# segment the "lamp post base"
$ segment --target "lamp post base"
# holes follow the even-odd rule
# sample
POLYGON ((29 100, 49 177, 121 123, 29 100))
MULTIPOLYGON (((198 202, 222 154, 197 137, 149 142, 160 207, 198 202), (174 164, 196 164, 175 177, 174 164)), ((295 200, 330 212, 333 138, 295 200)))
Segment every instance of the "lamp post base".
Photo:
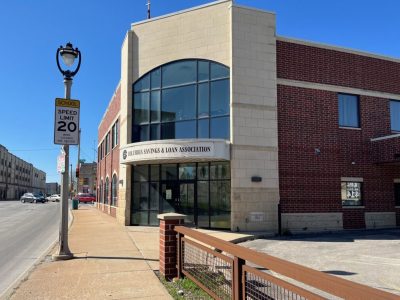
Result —
POLYGON ((52 255, 52 259, 53 261, 68 260, 73 259, 74 257, 72 253, 68 253, 70 254, 54 254, 52 255))

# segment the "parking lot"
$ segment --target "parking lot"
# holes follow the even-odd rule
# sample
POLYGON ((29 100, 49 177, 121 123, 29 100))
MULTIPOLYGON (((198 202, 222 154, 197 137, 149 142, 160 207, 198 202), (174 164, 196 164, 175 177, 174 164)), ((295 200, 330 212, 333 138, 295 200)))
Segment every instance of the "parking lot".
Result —
POLYGON ((364 231, 306 235, 278 238, 262 239, 246 242, 239 245, 312 268, 317 270, 376 288, 400 295, 400 229, 393 229, 391 230, 384 230, 364 231))

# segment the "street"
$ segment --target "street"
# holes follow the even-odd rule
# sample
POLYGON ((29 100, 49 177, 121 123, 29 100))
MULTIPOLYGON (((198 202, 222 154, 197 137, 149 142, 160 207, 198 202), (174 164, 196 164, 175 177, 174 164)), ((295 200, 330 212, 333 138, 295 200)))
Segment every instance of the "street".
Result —
POLYGON ((15 282, 15 280, 33 265, 40 256, 48 249, 51 244, 57 240, 60 216, 60 204, 55 202, 39 203, 22 203, 19 201, 0 201, 0 296, 5 292, 7 288, 15 282))

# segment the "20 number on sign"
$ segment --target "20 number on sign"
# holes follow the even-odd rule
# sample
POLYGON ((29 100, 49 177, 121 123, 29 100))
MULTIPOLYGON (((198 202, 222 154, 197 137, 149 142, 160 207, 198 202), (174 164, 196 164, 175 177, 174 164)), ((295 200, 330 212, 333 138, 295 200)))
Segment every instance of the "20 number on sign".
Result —
POLYGON ((79 116, 80 104, 79 100, 63 99, 57 98, 55 102, 55 116, 54 139, 54 143, 64 145, 74 145, 78 144, 79 140, 79 116))

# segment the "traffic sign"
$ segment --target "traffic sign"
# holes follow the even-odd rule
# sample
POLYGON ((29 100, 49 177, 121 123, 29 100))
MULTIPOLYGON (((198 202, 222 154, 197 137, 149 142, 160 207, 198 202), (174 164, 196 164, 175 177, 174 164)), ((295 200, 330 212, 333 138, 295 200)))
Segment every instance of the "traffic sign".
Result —
POLYGON ((80 101, 78 100, 55 98, 55 115, 54 138, 54 143, 64 145, 77 145, 79 142, 79 123, 80 101))

